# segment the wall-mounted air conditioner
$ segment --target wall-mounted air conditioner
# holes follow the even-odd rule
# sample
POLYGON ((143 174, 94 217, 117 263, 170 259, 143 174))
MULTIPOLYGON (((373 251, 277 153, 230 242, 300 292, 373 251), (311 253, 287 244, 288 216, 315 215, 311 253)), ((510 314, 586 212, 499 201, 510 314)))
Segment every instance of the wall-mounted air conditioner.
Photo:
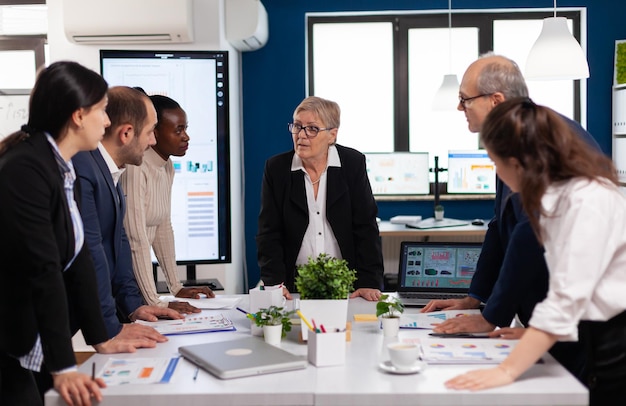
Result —
POLYGON ((251 51, 256 50, 264 46, 268 39, 268 18, 266 10, 260 0, 225 0, 225 23, 226 39, 230 42, 232 46, 241 51, 251 51))
POLYGON ((139 44, 178 43, 193 42, 192 0, 63 0, 63 13, 65 33, 69 41, 80 44, 139 44))

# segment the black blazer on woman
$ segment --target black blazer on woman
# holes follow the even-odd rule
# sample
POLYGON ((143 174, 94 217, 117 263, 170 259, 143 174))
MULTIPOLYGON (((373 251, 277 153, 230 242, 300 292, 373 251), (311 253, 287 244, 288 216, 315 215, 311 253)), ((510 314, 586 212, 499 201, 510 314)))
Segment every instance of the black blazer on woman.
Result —
POLYGON ((0 353, 19 357, 29 352, 40 333, 46 366, 51 371, 59 370, 76 364, 71 342, 72 336, 80 327, 88 344, 98 344, 108 339, 101 313, 97 293, 94 268, 88 249, 85 244, 69 269, 63 272, 65 266, 73 256, 75 243, 74 233, 61 175, 50 145, 43 134, 37 134, 29 137, 12 148, 0 158, 0 272, 4 292, 0 296, 0 318, 4 327, 0 330, 0 353))
MULTIPOLYGON (((336 145, 342 167, 327 167, 327 196, 326 215, 336 238, 343 258, 347 261, 350 268, 358 272, 354 288, 373 288, 382 289, 383 263, 380 237, 376 220, 377 208, 367 176, 364 155, 353 149, 336 145)), ((295 291, 294 285, 296 261, 309 221, 303 171, 290 171, 294 150, 270 158, 266 163, 263 177, 260 214, 258 219, 257 254, 263 282, 268 285, 284 283, 291 292, 295 291)))

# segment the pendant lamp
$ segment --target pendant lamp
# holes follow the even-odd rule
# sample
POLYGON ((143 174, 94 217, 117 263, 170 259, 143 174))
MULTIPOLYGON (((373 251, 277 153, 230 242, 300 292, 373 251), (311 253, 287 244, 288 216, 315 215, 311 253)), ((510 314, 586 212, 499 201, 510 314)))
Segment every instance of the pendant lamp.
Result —
MULTIPOLYGON (((458 103, 458 97, 459 83, 456 74, 449 73, 449 74, 444 75, 443 81, 434 98, 432 108, 433 110, 442 111, 455 110, 458 103)), ((452 72, 452 39, 451 16, 451 0, 448 0, 448 8, 449 58, 449 72, 452 72)))
POLYGON ((556 17, 556 0, 554 0, 554 17, 545 18, 540 35, 531 49, 526 63, 525 72, 526 79, 538 79, 551 80, 566 79, 571 80, 589 78, 589 69, 587 61, 581 46, 569 31, 566 17, 556 17))

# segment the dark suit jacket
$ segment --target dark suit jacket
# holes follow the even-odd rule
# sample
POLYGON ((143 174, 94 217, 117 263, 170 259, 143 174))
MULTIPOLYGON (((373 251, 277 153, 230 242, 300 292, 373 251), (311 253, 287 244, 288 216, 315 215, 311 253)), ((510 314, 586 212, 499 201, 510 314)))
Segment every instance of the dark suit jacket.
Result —
POLYGON ((115 186, 110 172, 100 151, 96 150, 78 153, 73 159, 74 165, 81 182, 82 207, 81 212, 85 227, 85 239, 95 263, 98 286, 98 293, 109 337, 117 336, 122 326, 118 317, 118 310, 122 321, 144 303, 133 273, 130 246, 123 225, 125 209, 125 197, 119 184, 115 186))
POLYGON ((75 239, 62 179, 51 148, 43 134, 31 136, 11 149, 0 159, 0 256, 2 260, 1 271, 4 289, 0 297, 0 318, 4 326, 0 331, 0 352, 20 357, 31 350, 39 333, 41 337, 44 357, 48 370, 56 371, 76 364, 70 337, 81 328, 88 344, 98 344, 108 339, 100 311, 94 269, 86 244, 67 271, 62 271, 74 254, 75 239))
MULTIPOLYGON (((354 289, 365 287, 382 289, 383 264, 381 244, 376 220, 377 208, 367 176, 364 155, 355 150, 337 145, 342 167, 329 167, 327 171, 327 218, 338 242, 342 256, 348 263, 349 268, 358 271, 354 289)), ((258 233, 256 237, 258 261, 263 282, 269 285, 284 283, 291 292, 295 291, 294 283, 297 257, 307 228, 309 219, 304 180, 304 173, 300 171, 290 171, 294 150, 270 158, 266 163, 263 177, 260 214, 258 221, 258 233)))

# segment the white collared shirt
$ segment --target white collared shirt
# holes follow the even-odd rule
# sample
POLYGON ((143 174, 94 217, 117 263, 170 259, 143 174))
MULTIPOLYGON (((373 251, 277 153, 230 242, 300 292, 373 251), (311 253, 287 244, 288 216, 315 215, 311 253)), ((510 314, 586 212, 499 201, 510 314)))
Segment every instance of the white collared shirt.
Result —
POLYGON ((121 175, 125 171, 125 167, 119 168, 111 156, 102 143, 98 143, 98 148, 102 155, 114 181, 114 185, 117 186, 119 180, 121 175))
MULTIPOLYGON (((294 154, 292 162, 291 170, 294 171, 300 170, 304 172, 305 187, 309 217, 309 223, 303 239, 301 247, 296 260, 296 265, 304 264, 308 262, 309 257, 316 258, 321 253, 325 253, 332 257, 342 259, 341 251, 326 215, 327 191, 327 170, 324 170, 319 181, 317 200, 315 197, 313 181, 304 168, 302 161, 298 155, 294 154)), ((328 151, 328 156, 326 169, 331 166, 336 167, 341 167, 341 162, 336 147, 331 145, 328 151)))
POLYGON ((615 185, 579 178, 549 186, 542 198, 542 205, 546 213, 540 219, 546 261, 549 272, 549 290, 546 298, 536 305, 529 323, 533 327, 558 335, 562 341, 576 341, 578 336, 577 326, 580 320, 605 321, 626 310, 626 198, 615 185))

